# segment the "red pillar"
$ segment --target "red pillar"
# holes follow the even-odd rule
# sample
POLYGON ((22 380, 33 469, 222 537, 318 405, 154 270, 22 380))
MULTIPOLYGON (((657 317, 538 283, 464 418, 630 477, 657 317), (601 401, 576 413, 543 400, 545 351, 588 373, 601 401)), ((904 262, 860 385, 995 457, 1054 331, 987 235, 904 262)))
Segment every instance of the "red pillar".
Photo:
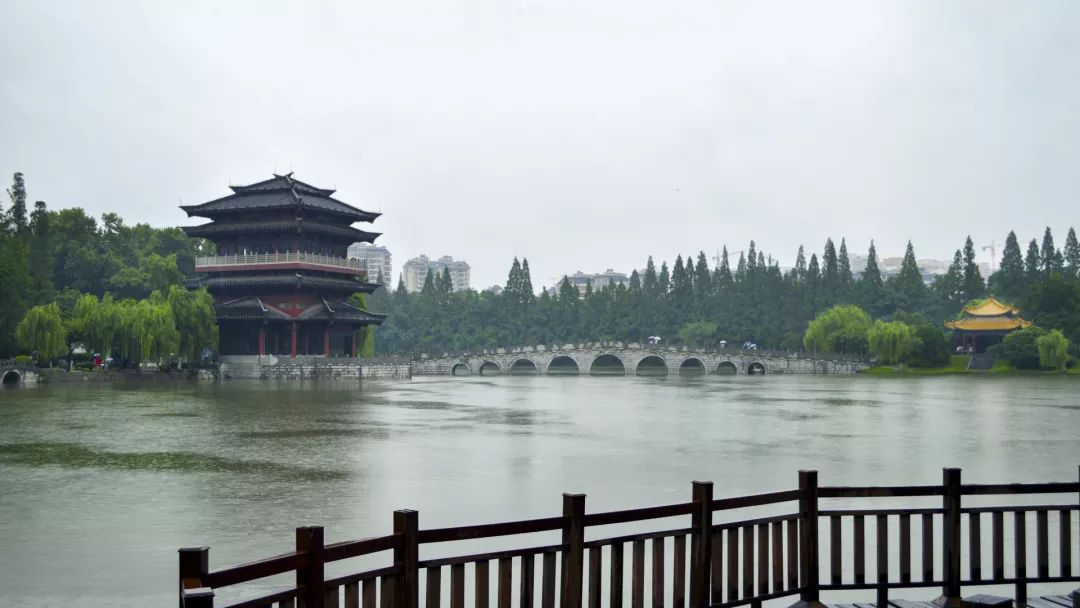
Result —
POLYGON ((330 357, 330 347, 329 326, 327 325, 324 329, 324 341, 323 339, 324 354, 326 357, 330 357))
POLYGON ((973 335, 972 338, 972 351, 973 353, 977 352, 977 335, 973 335))
POLYGON ((291 355, 294 359, 297 355, 297 327, 294 321, 291 326, 291 355))
POLYGON ((355 329, 352 333, 352 357, 355 358, 357 357, 357 337, 355 329))
POLYGON ((260 326, 258 341, 258 353, 260 357, 266 354, 265 351, 265 326, 260 326))

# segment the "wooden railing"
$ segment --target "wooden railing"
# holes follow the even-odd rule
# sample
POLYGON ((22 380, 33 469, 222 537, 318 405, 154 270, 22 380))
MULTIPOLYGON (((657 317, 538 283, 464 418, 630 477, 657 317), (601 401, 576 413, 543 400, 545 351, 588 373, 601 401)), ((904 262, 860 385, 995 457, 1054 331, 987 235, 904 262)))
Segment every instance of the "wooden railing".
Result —
POLYGON ((562 516, 502 523, 420 530, 416 510, 395 511, 392 535, 326 545, 321 527, 298 527, 294 552, 211 572, 208 547, 180 549, 180 607, 199 608, 214 607, 215 590, 292 572, 296 583, 283 590, 228 604, 228 608, 317 607, 417 608, 422 594, 426 606, 463 608, 468 594, 474 607, 613 607, 655 606, 732 608, 795 595, 809 606, 818 605, 822 590, 874 590, 879 607, 886 605, 893 590, 916 587, 940 587, 943 606, 959 606, 963 587, 1013 584, 1018 607, 1026 602, 1028 584, 1080 581, 1073 563, 1072 515, 1080 509, 1080 482, 961 485, 959 469, 945 469, 941 486, 818 487, 816 471, 799 472, 799 489, 714 500, 712 482, 693 482, 691 502, 627 510, 586 514, 584 494, 564 494, 562 516), (497 551, 420 559, 421 546, 559 532, 558 542, 497 551), (963 496, 1070 494, 1066 503, 962 507, 963 496), (819 509, 822 501, 918 498, 941 501, 941 507, 819 509), (328 580, 325 565, 342 560, 393 551, 387 565, 328 580), (643 531, 586 540, 586 532, 606 526, 635 524, 681 517, 690 526, 643 531), (917 580, 913 568, 912 519, 919 521, 921 560, 917 580), (1036 568, 1028 569, 1028 513, 1034 513, 1036 568), (984 576, 983 520, 990 519, 991 570, 984 576), (1051 569, 1050 523, 1057 525, 1057 565, 1051 569), (794 511, 766 516, 760 510, 785 504, 794 503, 794 511), (898 552, 892 549, 890 531, 893 520, 898 524, 898 552), (866 553, 874 553, 874 577, 867 577, 866 553), (819 539, 819 521, 828 520, 828 540, 819 539), (1011 536, 1005 533, 1006 514, 1012 514, 1011 536), (873 537, 867 538, 867 518, 873 522, 873 537), (851 547, 844 542, 846 528, 851 531, 851 547), (746 509, 756 510, 757 517, 745 518, 746 509), (965 553, 968 563, 966 576, 961 568, 965 553), (1007 544, 1013 557, 1007 569, 1007 544), (936 576, 935 554, 942 560, 936 576))

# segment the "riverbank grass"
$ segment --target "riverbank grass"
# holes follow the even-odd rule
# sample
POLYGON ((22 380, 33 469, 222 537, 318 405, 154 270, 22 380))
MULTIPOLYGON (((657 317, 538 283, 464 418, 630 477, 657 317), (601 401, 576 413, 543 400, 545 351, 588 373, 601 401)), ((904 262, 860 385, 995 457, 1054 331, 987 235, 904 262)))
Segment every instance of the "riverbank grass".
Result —
POLYGON ((1059 370, 1025 370, 1017 369, 1005 360, 998 359, 989 370, 968 370, 968 355, 952 355, 947 365, 941 367, 927 368, 921 368, 879 365, 870 368, 861 373, 876 375, 902 375, 906 376, 919 375, 981 374, 998 374, 1053 375, 1057 374, 1074 375, 1080 375, 1080 365, 1074 365, 1063 372, 1059 370))

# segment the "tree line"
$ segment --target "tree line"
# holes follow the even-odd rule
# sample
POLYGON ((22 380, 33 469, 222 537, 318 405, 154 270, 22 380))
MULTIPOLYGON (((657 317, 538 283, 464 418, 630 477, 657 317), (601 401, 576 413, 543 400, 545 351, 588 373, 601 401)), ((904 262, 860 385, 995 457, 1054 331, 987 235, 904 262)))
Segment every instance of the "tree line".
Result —
POLYGON ((72 343, 83 344, 89 352, 114 353, 135 363, 178 354, 195 360, 204 346, 217 346, 212 300, 205 290, 189 292, 180 285, 183 279, 193 275, 195 258, 213 247, 201 239, 190 239, 178 228, 154 228, 146 224, 126 225, 116 213, 105 213, 99 221, 78 207, 50 211, 45 201, 37 201, 30 207, 25 177, 16 172, 7 193, 8 205, 0 204, 0 358, 36 351, 40 359, 51 360, 67 354, 72 343))
MULTIPOLYGON (((565 276, 554 291, 533 292, 528 260, 513 260, 505 287, 500 291, 453 291, 448 273, 429 274, 420 292, 408 293, 400 280, 393 292, 381 289, 367 299, 373 310, 391 315, 376 332, 378 352, 419 353, 460 352, 506 346, 616 340, 641 343, 654 334, 668 343, 705 347, 750 342, 769 348, 803 350, 808 324, 823 311, 839 305, 853 305, 884 324, 899 321, 920 336, 927 349, 919 355, 926 364, 940 360, 942 347, 947 346, 941 323, 958 315, 964 304, 991 294, 1021 307, 1025 316, 1048 328, 1060 329, 1075 345, 1080 339, 1080 252, 1075 230, 1069 228, 1063 249, 1056 248, 1050 227, 1045 230, 1041 245, 1033 238, 1023 256, 1015 233, 1009 232, 1000 270, 983 278, 970 237, 958 248, 948 271, 925 283, 910 241, 898 272, 886 278, 880 269, 874 243, 869 243, 865 268, 852 269, 846 240, 827 239, 820 254, 798 247, 793 268, 782 272, 778 261, 751 242, 733 263, 726 246, 712 268, 705 254, 676 258, 672 265, 647 258, 643 272, 633 271, 625 285, 588 286, 582 296, 565 276)), ((868 334, 863 332, 855 351, 869 351, 868 334)), ((885 326, 878 332, 905 331, 898 326, 885 326)))
MULTIPOLYGON (((449 273, 429 274, 421 291, 407 294, 400 279, 395 289, 382 288, 354 302, 391 315, 382 327, 364 334, 365 352, 392 353, 459 352, 504 346, 610 340, 642 342, 654 334, 668 343, 705 347, 752 342, 763 348, 801 350, 810 321, 836 305, 854 305, 882 323, 904 322, 928 344, 944 339, 940 323, 957 315, 963 304, 990 294, 1021 307, 1025 317, 1050 330, 1057 329, 1074 345, 1080 342, 1080 251, 1074 229, 1069 229, 1062 248, 1057 247, 1049 227, 1040 240, 1031 239, 1024 251, 1016 234, 1009 232, 999 271, 983 278, 969 237, 956 252, 948 271, 926 285, 909 241, 898 273, 884 277, 872 240, 864 268, 852 268, 846 240, 827 239, 820 254, 798 247, 793 268, 783 271, 775 257, 758 249, 753 241, 734 258, 725 247, 713 266, 703 252, 657 264, 651 257, 622 284, 586 288, 583 296, 565 277, 554 289, 535 292, 527 260, 513 260, 502 292, 453 291, 449 273)), ((195 256, 213 253, 211 242, 189 238, 178 228, 154 228, 144 224, 126 225, 118 215, 108 212, 98 220, 77 207, 51 211, 42 200, 30 206, 23 174, 15 173, 6 206, 0 205, 0 357, 30 351, 27 341, 51 324, 50 316, 57 312, 69 342, 87 335, 81 310, 88 310, 93 295, 104 319, 127 319, 115 325, 128 337, 84 337, 97 352, 119 344, 143 358, 143 341, 154 351, 186 352, 170 335, 151 337, 147 328, 160 327, 167 335, 169 323, 147 321, 167 307, 181 340, 187 335, 213 340, 212 300, 204 291, 193 292, 197 301, 185 305, 177 296, 182 279, 193 276, 195 256), (20 335, 16 328, 37 305, 50 309, 33 312, 31 324, 20 335), (142 335, 137 349, 131 336, 142 335)))

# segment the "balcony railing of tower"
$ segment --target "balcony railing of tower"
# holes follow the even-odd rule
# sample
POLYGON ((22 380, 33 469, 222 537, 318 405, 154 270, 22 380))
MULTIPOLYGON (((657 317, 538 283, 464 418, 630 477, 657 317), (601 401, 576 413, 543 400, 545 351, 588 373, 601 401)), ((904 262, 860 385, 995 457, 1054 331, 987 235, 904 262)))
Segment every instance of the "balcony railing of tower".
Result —
POLYGON ((365 271, 366 267, 365 261, 354 259, 301 252, 279 252, 277 253, 264 253, 241 255, 200 256, 196 258, 195 266, 197 270, 219 266, 248 265, 280 264, 303 263, 338 268, 365 271))

